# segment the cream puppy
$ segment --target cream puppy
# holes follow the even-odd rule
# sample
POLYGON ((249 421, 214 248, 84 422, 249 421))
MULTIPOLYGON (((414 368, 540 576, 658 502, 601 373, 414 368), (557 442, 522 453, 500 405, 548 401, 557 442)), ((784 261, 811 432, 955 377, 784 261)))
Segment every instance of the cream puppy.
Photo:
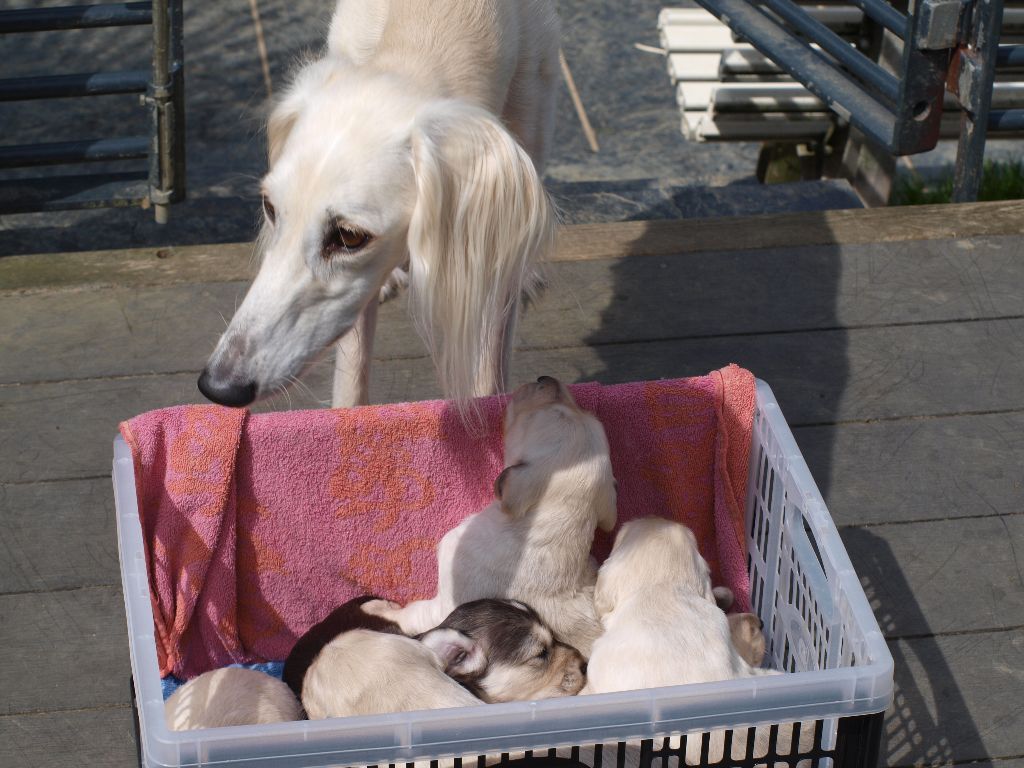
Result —
POLYGON ((303 719, 300 704, 286 684, 267 674, 254 670, 230 667, 209 671, 189 681, 177 689, 165 702, 165 717, 168 729, 179 730, 284 722, 303 719))
POLYGON ((595 644, 588 666, 588 682, 582 693, 596 693, 732 679, 758 674, 734 648, 728 620, 715 602, 708 565, 699 552, 692 532, 682 524, 660 518, 644 518, 626 523, 619 531, 611 555, 600 568, 595 591, 595 606, 605 631, 595 644))
MULTIPOLYGON (((717 604, 711 585, 709 567, 697 549, 695 537, 687 527, 673 521, 654 517, 627 522, 619 531, 611 554, 600 569, 595 590, 595 606, 605 631, 594 645, 587 669, 588 681, 581 694, 597 693, 744 678, 781 673, 752 667, 741 655, 734 642, 729 620, 717 604)), ((754 755, 765 756, 770 733, 768 728, 755 729, 754 755)), ((714 731, 711 738, 709 760, 715 762, 722 756, 724 732, 714 731)), ((691 765, 700 761, 700 734, 688 741, 685 760, 691 765)), ((814 737, 811 723, 801 729, 800 751, 809 751, 814 737)), ((792 727, 784 724, 779 730, 779 748, 786 752, 792 739, 792 727)), ((741 728, 733 735, 734 750, 744 748, 747 732, 741 728)))
POLYGON ((473 654, 473 644, 453 630, 441 630, 422 641, 396 634, 357 629, 341 634, 322 648, 307 670, 302 689, 302 703, 309 718, 316 719, 479 705, 484 703, 444 672, 463 654, 473 654))
POLYGON ((553 378, 545 376, 518 388, 512 395, 505 414, 505 468, 495 481, 495 501, 444 535, 438 547, 438 594, 432 599, 411 603, 401 610, 377 613, 398 623, 406 634, 415 634, 437 625, 458 605, 478 598, 499 597, 520 600, 530 605, 559 638, 587 656, 601 629, 593 608, 594 569, 588 557, 596 527, 610 531, 616 523, 616 492, 606 436, 598 419, 578 407, 566 387, 553 378))

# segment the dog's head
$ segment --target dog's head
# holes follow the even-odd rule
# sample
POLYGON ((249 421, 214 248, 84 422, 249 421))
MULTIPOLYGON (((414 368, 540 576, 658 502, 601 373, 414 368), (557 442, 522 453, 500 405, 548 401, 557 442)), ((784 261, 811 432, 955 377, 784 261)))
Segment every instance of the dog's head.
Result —
POLYGON ((497 390, 502 381, 501 341, 512 332, 510 315, 542 254, 554 244, 554 215, 531 159, 493 115, 464 101, 428 99, 410 84, 386 74, 369 74, 338 58, 329 57, 305 66, 271 115, 268 126, 269 170, 262 183, 264 222, 258 245, 261 261, 258 274, 200 377, 200 390, 213 401, 238 407, 283 387, 330 344, 348 332, 394 268, 410 261, 410 310, 433 357, 445 392, 458 400, 497 390))
POLYGON ((607 532, 615 526, 617 487, 612 472, 608 442, 601 423, 591 414, 579 408, 567 387, 553 377, 543 376, 534 382, 516 388, 507 405, 504 420, 504 453, 506 466, 495 481, 494 490, 505 512, 513 516, 523 515, 542 500, 568 500, 570 504, 582 502, 594 512, 597 525, 607 532))
POLYGON ((450 667, 447 672, 485 702, 529 700, 575 695, 585 684, 585 662, 579 651, 555 638, 551 630, 529 606, 517 601, 493 599, 481 599, 464 604, 453 611, 439 627, 426 635, 442 631, 454 631, 469 638, 479 646, 486 661, 482 668, 465 672, 450 667))
POLYGON ((715 603, 715 598, 711 586, 709 566, 699 552, 694 535, 690 529, 679 523, 659 517, 648 517, 626 522, 619 531, 611 553, 599 570, 595 591, 595 608, 600 618, 613 611, 620 602, 636 594, 648 592, 662 585, 679 587, 715 603))

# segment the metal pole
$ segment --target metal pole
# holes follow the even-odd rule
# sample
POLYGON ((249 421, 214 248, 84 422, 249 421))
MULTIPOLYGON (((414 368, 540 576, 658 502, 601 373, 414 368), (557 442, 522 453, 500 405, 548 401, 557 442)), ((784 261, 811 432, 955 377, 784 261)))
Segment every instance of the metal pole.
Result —
POLYGON ((153 0, 153 78, 148 95, 152 111, 153 129, 153 143, 150 161, 150 196, 154 205, 155 219, 158 224, 166 224, 169 218, 167 192, 169 179, 172 171, 169 160, 170 146, 169 128, 166 111, 171 89, 169 74, 170 70, 170 22, 168 10, 168 0, 153 0))
POLYGON ((972 202, 977 200, 981 176, 992 95, 995 68, 1002 20, 1003 0, 975 0, 969 45, 959 50, 953 64, 956 74, 956 92, 962 106, 961 126, 954 181, 953 202, 972 202))

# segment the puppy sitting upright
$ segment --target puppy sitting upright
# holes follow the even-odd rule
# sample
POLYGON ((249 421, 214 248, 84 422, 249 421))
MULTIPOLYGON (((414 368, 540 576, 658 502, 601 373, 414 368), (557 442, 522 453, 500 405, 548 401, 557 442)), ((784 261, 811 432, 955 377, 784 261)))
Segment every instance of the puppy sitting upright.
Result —
POLYGON ((586 658, 601 629, 593 608, 594 572, 588 558, 596 526, 609 532, 616 523, 616 491, 605 433, 598 419, 580 409, 567 389, 557 380, 545 376, 514 391, 505 414, 505 468, 495 481, 495 501, 447 533, 438 545, 438 594, 434 599, 414 602, 397 611, 381 611, 377 614, 397 622, 407 634, 416 634, 439 624, 457 605, 481 598, 500 597, 518 599, 532 606, 560 639, 580 650, 586 658))

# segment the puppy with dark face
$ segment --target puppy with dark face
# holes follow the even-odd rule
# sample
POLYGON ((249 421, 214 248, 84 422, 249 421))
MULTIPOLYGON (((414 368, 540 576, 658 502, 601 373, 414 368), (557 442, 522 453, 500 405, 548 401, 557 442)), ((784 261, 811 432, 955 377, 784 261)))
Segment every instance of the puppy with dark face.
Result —
POLYGON ((558 640, 533 609, 517 600, 481 599, 464 604, 455 609, 438 628, 458 631, 478 644, 486 660, 486 666, 482 673, 452 674, 481 700, 489 703, 522 700, 531 700, 576 695, 585 683, 585 661, 578 650, 558 640))

